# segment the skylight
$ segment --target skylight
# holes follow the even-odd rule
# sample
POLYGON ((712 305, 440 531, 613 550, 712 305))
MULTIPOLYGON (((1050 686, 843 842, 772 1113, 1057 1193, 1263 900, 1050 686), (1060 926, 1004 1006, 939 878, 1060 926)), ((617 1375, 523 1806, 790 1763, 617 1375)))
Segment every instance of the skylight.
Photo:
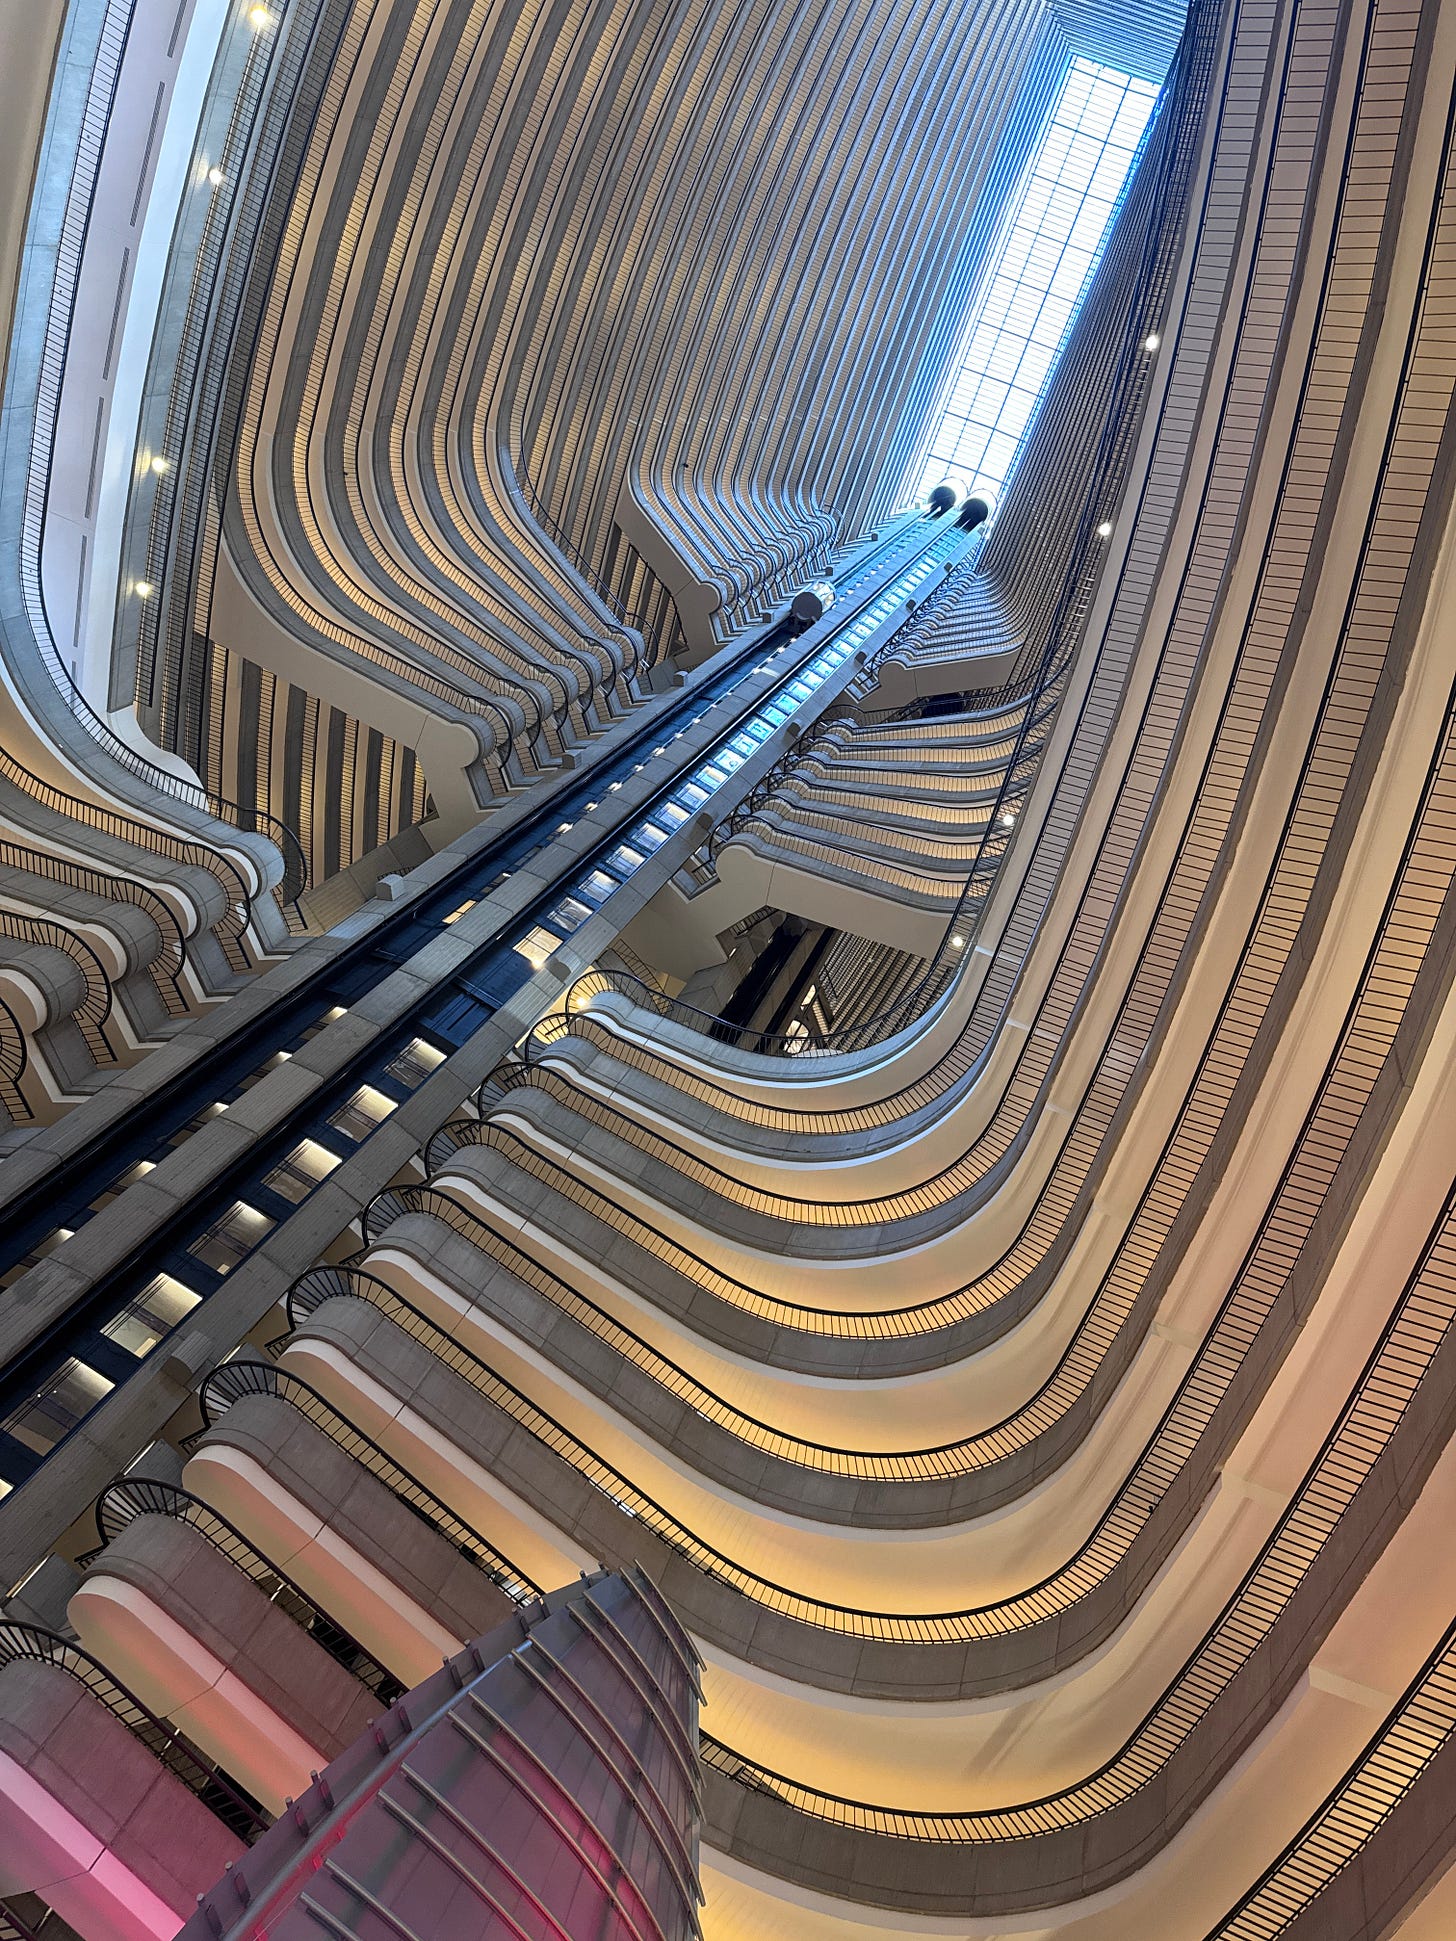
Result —
POLYGON ((1053 365, 1099 260, 1118 200, 1158 95, 1157 85, 1074 56, 1030 159, 1015 186, 968 313, 960 356, 939 423, 934 430, 915 496, 921 499, 948 478, 969 491, 999 493, 1044 392, 1053 365))

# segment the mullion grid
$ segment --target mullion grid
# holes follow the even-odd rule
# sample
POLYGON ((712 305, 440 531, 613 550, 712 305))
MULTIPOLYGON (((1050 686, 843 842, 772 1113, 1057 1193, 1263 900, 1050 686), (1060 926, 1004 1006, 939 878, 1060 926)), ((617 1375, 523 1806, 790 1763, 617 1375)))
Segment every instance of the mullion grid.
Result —
POLYGON ((1056 356, 1094 272, 1122 186, 1156 98, 1155 87, 1078 57, 1072 61, 1042 138, 1011 200, 1012 215, 978 296, 963 358, 930 448, 920 488, 921 497, 948 474, 963 477, 972 491, 1001 488, 1047 384, 1056 356))

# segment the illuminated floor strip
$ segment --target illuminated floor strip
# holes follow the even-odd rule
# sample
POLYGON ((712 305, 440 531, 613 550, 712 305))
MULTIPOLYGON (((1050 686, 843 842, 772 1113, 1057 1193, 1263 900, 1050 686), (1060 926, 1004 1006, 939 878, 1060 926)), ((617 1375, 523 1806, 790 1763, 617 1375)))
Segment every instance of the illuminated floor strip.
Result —
POLYGON ((944 559, 955 551, 961 535, 949 532, 902 573, 807 665, 798 669, 771 694, 760 709, 720 744, 698 768, 627 833, 621 844, 588 870, 539 922, 548 935, 537 940, 544 959, 554 940, 569 936, 677 830, 700 810, 773 732, 809 703, 824 684, 927 579, 941 576, 944 559))

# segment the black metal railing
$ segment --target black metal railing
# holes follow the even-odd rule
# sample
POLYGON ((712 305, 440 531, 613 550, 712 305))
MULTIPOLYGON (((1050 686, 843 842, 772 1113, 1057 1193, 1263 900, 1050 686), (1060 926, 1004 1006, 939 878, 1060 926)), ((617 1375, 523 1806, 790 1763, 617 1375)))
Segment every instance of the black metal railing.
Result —
POLYGON ((0 935, 22 944, 54 949, 69 958, 76 966, 83 980, 84 995, 71 1014, 96 1065, 109 1066, 116 1062, 116 1054, 104 1027, 113 1007, 111 981, 95 950, 75 931, 48 918, 35 918, 16 911, 0 909, 0 935))
POLYGON ((17 1659, 50 1664, 77 1681, 241 1840, 252 1843, 271 1823, 264 1811, 183 1735, 152 1712, 81 1646, 40 1627, 0 1618, 0 1667, 17 1659))
POLYGON ((300 1628, 332 1658, 388 1705, 406 1689, 401 1682, 374 1659, 364 1646, 333 1619, 287 1574, 257 1551, 234 1524, 186 1489, 161 1480, 122 1476, 106 1488, 96 1506, 96 1524, 102 1547, 79 1560, 88 1566, 104 1556, 104 1549, 141 1516, 160 1515, 191 1527, 256 1586, 270 1602, 300 1628))
MULTIPOLYGON (((294 902, 307 880, 306 858, 296 835, 274 817, 242 806, 164 769, 121 739, 91 706, 55 645, 41 587, 41 553, 48 495, 48 480, 85 243, 91 220, 100 162, 131 25, 132 0, 110 0, 99 40, 78 138, 67 204, 56 246, 44 343, 36 381, 30 460, 20 534, 21 582, 37 652, 69 714, 91 742, 122 770, 162 796, 238 829, 263 833, 280 851, 285 866, 281 900, 294 902)), ((29 780, 29 772, 11 760, 13 776, 29 780)))
POLYGON ((285 1401, 350 1457, 388 1486, 392 1493, 414 1513, 447 1536, 453 1547, 489 1576, 492 1582, 516 1602, 541 1593, 529 1580, 374 1441, 359 1430, 314 1388, 292 1372, 269 1363, 236 1358, 211 1371, 198 1394, 204 1426, 185 1440, 184 1447, 194 1450, 225 1417, 231 1406, 249 1396, 269 1396, 285 1401))
POLYGON ((661 644, 657 630, 645 615, 631 611, 565 532, 546 506, 523 470, 516 468, 515 475, 533 517, 615 619, 631 658, 628 674, 633 678, 658 663, 661 644), (647 647, 646 667, 642 663, 642 656, 631 636, 634 631, 647 647))

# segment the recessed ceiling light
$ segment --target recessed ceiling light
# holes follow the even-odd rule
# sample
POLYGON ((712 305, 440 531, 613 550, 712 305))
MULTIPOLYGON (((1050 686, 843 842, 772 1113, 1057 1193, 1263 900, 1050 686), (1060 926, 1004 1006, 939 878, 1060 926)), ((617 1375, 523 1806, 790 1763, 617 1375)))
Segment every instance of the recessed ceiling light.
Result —
POLYGON ((1149 352, 1154 352, 1159 348, 1161 340, 1157 333, 1150 333, 1144 340, 1143 348, 1149 352))
POLYGON ((162 454, 154 454, 150 461, 150 468, 153 473, 159 476, 165 475, 170 469, 169 461, 162 454))
POLYGON ((1096 529, 1097 536, 1104 539, 1109 538, 1113 531, 1113 525, 1109 522, 1101 522, 1096 529))
POLYGON ((135 583, 135 591, 140 598, 145 599, 149 598, 154 590, 152 584, 145 580, 140 580, 135 583))

